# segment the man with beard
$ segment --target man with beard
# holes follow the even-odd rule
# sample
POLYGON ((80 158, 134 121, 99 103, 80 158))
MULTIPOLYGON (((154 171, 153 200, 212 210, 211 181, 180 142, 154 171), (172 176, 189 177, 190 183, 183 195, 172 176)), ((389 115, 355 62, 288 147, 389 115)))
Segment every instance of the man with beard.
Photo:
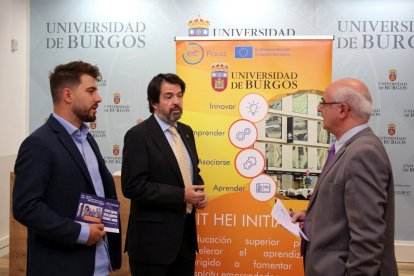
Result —
POLYGON ((111 270, 121 268, 121 238, 119 234, 105 233, 103 224, 81 224, 74 221, 78 208, 79 199, 82 192, 112 199, 117 198, 113 179, 105 164, 96 142, 88 132, 88 127, 83 123, 95 121, 98 105, 101 101, 96 82, 102 77, 97 67, 81 61, 77 61, 57 66, 49 77, 54 109, 47 122, 25 139, 20 148, 15 165, 15 181, 13 193, 13 213, 15 218, 28 228, 27 253, 27 275, 108 275, 111 270))
POLYGON ((202 209, 207 205, 207 198, 203 190, 203 180, 199 174, 198 159, 193 131, 190 126, 178 122, 182 115, 183 97, 185 90, 185 84, 176 74, 157 74, 148 85, 147 94, 151 116, 143 122, 133 127, 126 133, 124 141, 122 173, 121 177, 123 195, 131 200, 130 214, 127 234, 125 251, 128 251, 130 268, 133 276, 163 276, 167 275, 188 276, 194 276, 195 254, 198 249, 197 244, 195 216, 195 208, 202 209))

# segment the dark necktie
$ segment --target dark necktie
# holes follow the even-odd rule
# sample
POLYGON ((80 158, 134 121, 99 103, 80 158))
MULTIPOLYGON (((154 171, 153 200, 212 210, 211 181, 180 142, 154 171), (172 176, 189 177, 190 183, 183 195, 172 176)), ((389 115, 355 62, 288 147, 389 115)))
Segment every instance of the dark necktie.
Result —
POLYGON ((325 163, 323 168, 332 160, 335 154, 335 144, 332 144, 332 145, 329 150, 328 155, 328 156, 325 163))

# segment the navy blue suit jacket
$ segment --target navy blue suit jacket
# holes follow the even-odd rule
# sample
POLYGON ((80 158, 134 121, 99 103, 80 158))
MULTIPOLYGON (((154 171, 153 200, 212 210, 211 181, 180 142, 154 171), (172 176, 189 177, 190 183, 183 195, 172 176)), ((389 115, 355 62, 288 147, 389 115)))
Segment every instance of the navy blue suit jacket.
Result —
MULTIPOLYGON (((15 218, 28 228, 27 261, 27 275, 93 275, 95 263, 95 255, 96 247, 76 244, 81 226, 74 221, 81 192, 96 194, 86 165, 76 145, 66 130, 54 117, 50 116, 47 122, 25 139, 19 150, 15 166, 15 181, 13 193, 13 213, 15 218)), ((117 198, 113 177, 107 168, 95 140, 89 135, 88 140, 97 158, 105 192, 107 198, 117 198)), ((121 238, 119 234, 107 233, 112 268, 119 268, 121 264, 121 238)))

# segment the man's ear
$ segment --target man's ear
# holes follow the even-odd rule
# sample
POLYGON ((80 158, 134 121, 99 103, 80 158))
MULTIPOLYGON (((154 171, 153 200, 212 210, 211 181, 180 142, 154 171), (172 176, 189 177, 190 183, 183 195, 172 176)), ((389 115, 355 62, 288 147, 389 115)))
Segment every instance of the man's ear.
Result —
POLYGON ((72 103, 73 99, 73 94, 72 90, 68 88, 64 88, 62 92, 62 101, 66 103, 72 103))
POLYGON ((340 117, 343 118, 347 117, 351 109, 350 109, 348 104, 346 103, 341 103, 340 110, 340 117))
POLYGON ((154 102, 152 102, 150 103, 152 107, 154 110, 154 111, 157 110, 158 106, 158 103, 154 102))

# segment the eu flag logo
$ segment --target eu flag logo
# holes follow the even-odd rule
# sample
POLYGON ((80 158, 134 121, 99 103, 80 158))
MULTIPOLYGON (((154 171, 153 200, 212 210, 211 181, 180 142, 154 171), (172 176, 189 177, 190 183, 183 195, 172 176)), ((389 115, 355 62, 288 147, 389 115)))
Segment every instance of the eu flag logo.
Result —
POLYGON ((235 46, 234 52, 234 56, 236 59, 241 58, 253 58, 253 47, 251 46, 235 46))

